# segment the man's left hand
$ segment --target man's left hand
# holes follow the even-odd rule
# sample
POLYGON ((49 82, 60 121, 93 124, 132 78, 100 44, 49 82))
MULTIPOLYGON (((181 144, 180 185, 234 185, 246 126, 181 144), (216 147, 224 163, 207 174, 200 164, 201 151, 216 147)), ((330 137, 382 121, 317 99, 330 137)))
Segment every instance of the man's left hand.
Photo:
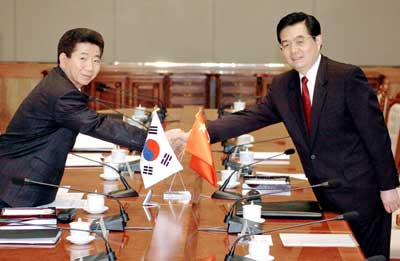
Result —
POLYGON ((384 206, 385 210, 389 213, 391 213, 400 208, 400 198, 398 193, 396 189, 392 189, 390 190, 382 191, 380 192, 380 196, 384 206))

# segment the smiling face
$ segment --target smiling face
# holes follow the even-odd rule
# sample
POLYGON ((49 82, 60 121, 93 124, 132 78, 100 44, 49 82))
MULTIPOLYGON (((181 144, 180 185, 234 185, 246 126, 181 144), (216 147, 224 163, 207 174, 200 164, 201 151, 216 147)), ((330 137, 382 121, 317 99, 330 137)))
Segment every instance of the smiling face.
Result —
POLYGON ((322 43, 322 36, 320 35, 313 37, 309 33, 305 24, 305 22, 300 22, 295 24, 287 26, 280 32, 281 44, 281 49, 284 57, 289 65, 293 67, 297 71, 303 74, 306 74, 316 61, 320 52, 321 47, 322 43))
POLYGON ((96 77, 100 70, 101 60, 101 53, 100 49, 97 45, 85 42, 81 43, 77 43, 69 58, 65 53, 61 53, 59 57, 61 69, 64 71, 70 81, 79 89, 83 86, 88 84, 96 77))

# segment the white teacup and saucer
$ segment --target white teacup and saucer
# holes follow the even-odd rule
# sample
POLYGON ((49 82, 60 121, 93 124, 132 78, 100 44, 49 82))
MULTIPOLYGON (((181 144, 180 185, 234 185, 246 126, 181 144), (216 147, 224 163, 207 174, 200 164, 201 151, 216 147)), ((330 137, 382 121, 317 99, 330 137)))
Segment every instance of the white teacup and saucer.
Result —
POLYGON ((119 179, 119 174, 114 170, 119 168, 119 164, 115 163, 107 163, 107 165, 104 165, 103 168, 103 173, 101 174, 100 175, 101 178, 108 181, 111 181, 119 179), (113 169, 114 167, 116 169, 113 169), (111 166, 106 166, 109 165, 111 166), (113 168, 111 168, 112 166, 113 168))
POLYGON ((67 240, 74 244, 78 245, 82 245, 87 244, 94 240, 95 238, 94 236, 90 235, 90 223, 88 222, 83 222, 80 217, 77 222, 71 222, 70 225, 71 230, 70 231, 70 235, 66 237, 67 240))
POLYGON ((95 194, 93 193, 87 195, 87 202, 83 210, 91 214, 101 214, 108 210, 109 209, 108 207, 104 205, 104 196, 99 194, 95 194))

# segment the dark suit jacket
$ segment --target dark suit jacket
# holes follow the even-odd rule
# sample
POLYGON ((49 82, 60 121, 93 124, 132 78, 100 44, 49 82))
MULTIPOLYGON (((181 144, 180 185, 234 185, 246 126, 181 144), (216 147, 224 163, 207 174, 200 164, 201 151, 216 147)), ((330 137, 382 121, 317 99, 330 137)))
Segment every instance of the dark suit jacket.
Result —
POLYGON ((21 187, 12 183, 12 177, 26 178, 53 184, 59 184, 63 175, 66 158, 68 153, 73 147, 76 137, 79 132, 101 139, 125 146, 135 150, 141 150, 146 136, 145 131, 99 114, 87 108, 88 96, 80 92, 68 79, 62 70, 57 67, 50 72, 33 90, 22 103, 7 128, 6 133, 0 136, 0 199, 12 206, 32 206, 49 203, 54 200, 57 190, 44 187, 26 185, 21 187))
POLYGON ((292 70, 275 77, 269 94, 262 103, 243 111, 238 112, 206 125, 212 142, 222 140, 249 132, 271 124, 283 121, 296 147, 302 163, 305 173, 311 184, 316 184, 335 178, 340 179, 346 182, 345 188, 339 189, 315 189, 314 191, 321 205, 326 209, 342 212, 357 209, 363 214, 371 214, 378 209, 382 209, 382 205, 379 195, 379 191, 393 189, 399 185, 398 178, 390 146, 390 140, 376 96, 360 68, 354 66, 333 61, 323 56, 318 70, 312 106, 311 121, 311 134, 309 135, 306 129, 301 98, 300 81, 298 72, 292 70))

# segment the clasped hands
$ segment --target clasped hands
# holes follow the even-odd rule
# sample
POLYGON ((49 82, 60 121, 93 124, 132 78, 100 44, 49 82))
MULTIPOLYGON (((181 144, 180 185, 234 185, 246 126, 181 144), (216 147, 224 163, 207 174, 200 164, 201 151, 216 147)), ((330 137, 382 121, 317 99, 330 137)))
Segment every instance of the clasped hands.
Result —
POLYGON ((165 134, 168 140, 168 141, 175 153, 177 155, 181 154, 184 150, 186 146, 190 134, 190 130, 189 132, 185 132, 181 129, 172 129, 167 131, 166 130, 165 134))

